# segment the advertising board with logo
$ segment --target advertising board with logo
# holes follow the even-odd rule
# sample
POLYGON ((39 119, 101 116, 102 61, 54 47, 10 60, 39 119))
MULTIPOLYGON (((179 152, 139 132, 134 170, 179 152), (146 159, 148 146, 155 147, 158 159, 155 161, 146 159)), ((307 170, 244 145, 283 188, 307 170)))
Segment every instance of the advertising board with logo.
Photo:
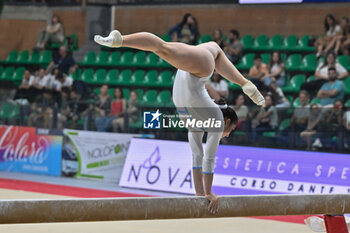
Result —
POLYGON ((122 169, 131 138, 137 135, 133 134, 107 133, 72 130, 64 129, 64 144, 62 154, 62 174, 66 176, 84 177, 89 178, 102 179, 115 182, 119 180, 122 169))
MULTIPOLYGON (((290 194, 333 194, 350 193, 350 156, 345 154, 325 153, 248 147, 220 145, 217 151, 213 188, 213 192, 222 195, 269 194, 285 193, 290 194)), ((192 153, 188 142, 182 142, 162 140, 132 139, 120 181, 120 185, 124 187, 148 189, 155 190, 190 194, 194 194, 194 189, 191 170, 192 166, 192 153)))
POLYGON ((39 134, 35 128, 31 127, 26 127, 8 126, 0 125, 0 170, 4 171, 28 173, 59 176, 61 173, 61 160, 62 136, 58 136, 39 134))

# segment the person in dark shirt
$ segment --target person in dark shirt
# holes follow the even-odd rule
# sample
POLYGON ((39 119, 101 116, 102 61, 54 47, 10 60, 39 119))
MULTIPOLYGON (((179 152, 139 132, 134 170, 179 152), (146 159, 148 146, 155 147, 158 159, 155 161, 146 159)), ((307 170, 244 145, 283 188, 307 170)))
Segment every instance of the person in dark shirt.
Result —
POLYGON ((199 34, 198 29, 198 25, 196 25, 196 21, 194 17, 190 14, 189 13, 185 14, 181 23, 177 24, 169 30, 168 34, 172 39, 173 42, 180 42, 192 45, 196 44, 199 34))
POLYGON ((58 67, 64 74, 74 73, 77 68, 77 65, 74 60, 71 54, 70 55, 66 46, 61 46, 59 50, 59 55, 53 59, 49 65, 46 70, 46 73, 49 73, 52 68, 58 67))

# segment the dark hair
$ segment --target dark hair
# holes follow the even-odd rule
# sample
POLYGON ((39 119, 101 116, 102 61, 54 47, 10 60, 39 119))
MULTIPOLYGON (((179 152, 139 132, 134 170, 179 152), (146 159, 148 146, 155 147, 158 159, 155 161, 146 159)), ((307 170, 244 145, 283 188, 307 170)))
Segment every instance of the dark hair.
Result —
POLYGON ((233 29, 229 31, 231 32, 229 33, 231 33, 237 37, 238 40, 240 37, 240 35, 238 31, 234 29, 233 29))
POLYGON ((191 17, 193 16, 189 13, 186 13, 183 17, 183 19, 181 23, 180 24, 181 29, 187 22, 187 20, 190 16, 191 17))
POLYGON ((64 74, 60 71, 59 71, 56 76, 55 78, 58 80, 63 80, 64 74))
POLYGON ((223 114, 225 120, 226 119, 230 119, 231 123, 229 124, 237 124, 238 118, 236 112, 230 107, 228 107, 226 102, 225 99, 221 98, 217 103, 219 106, 223 114))
POLYGON ((216 31, 218 31, 220 35, 220 38, 218 39, 222 40, 223 38, 223 33, 221 29, 215 29, 212 34, 212 39, 214 40, 215 39, 214 36, 216 31))
POLYGON ((61 89, 62 94, 63 93, 66 93, 68 95, 70 92, 70 88, 65 86, 64 85, 61 89))
POLYGON ((262 59, 260 55, 258 54, 256 54, 254 58, 254 60, 256 60, 260 59, 261 60, 262 59))
POLYGON ((123 100, 124 97, 123 92, 121 88, 118 87, 114 89, 114 93, 113 94, 114 96, 113 97, 115 98, 115 94, 114 94, 117 89, 119 89, 121 93, 121 97, 123 100))
POLYGON ((330 29, 331 26, 333 26, 333 25, 329 25, 327 21, 327 17, 328 18, 332 19, 333 23, 336 24, 336 20, 334 16, 331 14, 327 14, 325 17, 324 21, 324 25, 326 32, 330 29))
POLYGON ((329 71, 335 71, 336 73, 336 68, 332 66, 333 67, 329 67, 328 70, 329 71))
POLYGON ((275 50, 272 54, 271 58, 268 65, 269 69, 269 71, 272 67, 274 63, 272 57, 274 53, 277 53, 278 55, 278 59, 277 63, 280 65, 281 65, 283 61, 282 62, 282 58, 280 52, 276 51, 275 50))
POLYGON ((320 68, 322 68, 329 65, 327 59, 329 55, 331 55, 335 58, 333 59, 336 60, 336 54, 333 52, 331 51, 327 53, 325 60, 323 64, 320 68))
POLYGON ((51 24, 53 24, 53 18, 57 18, 57 22, 60 23, 61 23, 61 20, 59 16, 55 14, 52 16, 51 24))

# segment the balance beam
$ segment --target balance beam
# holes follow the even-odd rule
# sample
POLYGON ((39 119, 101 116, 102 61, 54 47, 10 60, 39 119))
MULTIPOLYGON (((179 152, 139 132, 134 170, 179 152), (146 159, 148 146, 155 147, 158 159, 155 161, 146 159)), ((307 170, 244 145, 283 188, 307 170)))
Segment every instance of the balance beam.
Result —
POLYGON ((343 195, 263 195, 241 196, 223 196, 219 197, 219 212, 215 215, 210 214, 208 210, 208 200, 203 197, 156 197, 134 198, 117 198, 83 199, 43 200, 4 200, 0 201, 0 223, 4 224, 15 223, 68 222, 99 221, 126 220, 172 219, 195 218, 228 217, 267 216, 293 215, 338 214, 350 213, 350 195, 345 194, 343 195))

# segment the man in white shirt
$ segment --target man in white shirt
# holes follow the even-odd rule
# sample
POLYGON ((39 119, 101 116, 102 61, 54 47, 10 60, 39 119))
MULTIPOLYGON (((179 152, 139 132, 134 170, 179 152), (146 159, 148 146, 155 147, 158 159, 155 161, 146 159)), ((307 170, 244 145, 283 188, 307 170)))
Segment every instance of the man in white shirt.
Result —
POLYGON ((35 77, 32 75, 31 74, 29 70, 25 70, 23 74, 23 76, 21 84, 18 88, 17 92, 16 93, 15 99, 28 99, 28 101, 31 101, 33 99, 30 90, 31 85, 34 83, 35 77))
POLYGON ((61 72, 59 72, 56 76, 54 82, 53 80, 52 89, 59 92, 60 92, 62 87, 67 87, 71 88, 71 87, 73 83, 73 79, 71 77, 66 75, 61 72))

